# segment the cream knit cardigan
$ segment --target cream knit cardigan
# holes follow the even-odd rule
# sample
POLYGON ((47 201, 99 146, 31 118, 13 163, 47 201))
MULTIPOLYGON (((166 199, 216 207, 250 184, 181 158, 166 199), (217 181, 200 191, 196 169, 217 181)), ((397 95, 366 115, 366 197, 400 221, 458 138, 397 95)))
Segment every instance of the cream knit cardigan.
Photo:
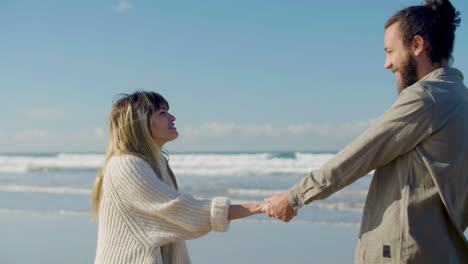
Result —
POLYGON ((190 263, 187 249, 184 240, 196 238, 205 235, 211 230, 223 232, 227 231, 229 222, 227 218, 230 201, 226 198, 218 197, 211 200, 198 200, 187 194, 180 193, 159 179, 146 161, 133 155, 122 155, 111 158, 107 165, 103 181, 98 224, 98 237, 95 264, 163 264, 161 252, 161 246, 171 243, 175 244, 172 256, 172 263, 179 264, 190 263))

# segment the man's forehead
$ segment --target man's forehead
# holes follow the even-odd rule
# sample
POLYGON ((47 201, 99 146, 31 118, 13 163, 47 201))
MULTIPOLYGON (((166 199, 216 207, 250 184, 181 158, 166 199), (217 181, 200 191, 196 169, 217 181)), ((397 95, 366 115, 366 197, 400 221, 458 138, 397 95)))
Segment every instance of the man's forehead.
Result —
POLYGON ((387 47, 388 46, 394 44, 398 42, 402 41, 402 37, 400 33, 399 24, 398 22, 392 25, 385 30, 384 39, 386 49, 387 47))
POLYGON ((390 26, 389 27, 385 29, 385 36, 401 36, 400 31, 400 22, 396 22, 390 26))

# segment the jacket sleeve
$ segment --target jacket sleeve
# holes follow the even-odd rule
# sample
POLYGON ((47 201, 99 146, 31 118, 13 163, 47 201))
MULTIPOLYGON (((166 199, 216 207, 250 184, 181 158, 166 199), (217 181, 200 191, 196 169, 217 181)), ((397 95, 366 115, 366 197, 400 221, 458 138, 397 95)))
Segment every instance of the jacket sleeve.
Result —
POLYGON ((181 193, 160 180, 146 161, 133 155, 124 155, 112 158, 106 168, 106 176, 110 182, 111 192, 115 194, 118 206, 120 206, 123 217, 127 218, 128 224, 133 225, 143 238, 150 244, 162 245, 177 241, 190 239, 202 236, 212 230, 223 232, 227 231, 229 222, 227 218, 230 202, 227 198, 218 197, 211 200, 198 200, 187 194, 181 193))
POLYGON ((297 209, 313 200, 323 199, 352 183, 373 170, 381 167, 411 150, 432 133, 432 129, 434 105, 432 99, 422 88, 413 86, 403 90, 395 104, 378 119, 376 123, 319 169, 313 171, 298 183, 290 188, 288 192, 288 199, 292 206, 297 209))

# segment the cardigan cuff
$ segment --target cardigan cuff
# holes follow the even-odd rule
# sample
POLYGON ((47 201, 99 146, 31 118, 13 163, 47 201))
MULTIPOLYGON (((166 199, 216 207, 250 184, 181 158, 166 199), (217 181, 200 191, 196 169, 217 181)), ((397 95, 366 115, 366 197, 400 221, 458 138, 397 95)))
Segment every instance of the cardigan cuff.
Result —
POLYGON ((229 226, 228 215, 229 210, 230 206, 230 201, 228 198, 222 197, 217 197, 212 200, 211 209, 211 226, 213 231, 221 232, 225 232, 227 231, 229 226))

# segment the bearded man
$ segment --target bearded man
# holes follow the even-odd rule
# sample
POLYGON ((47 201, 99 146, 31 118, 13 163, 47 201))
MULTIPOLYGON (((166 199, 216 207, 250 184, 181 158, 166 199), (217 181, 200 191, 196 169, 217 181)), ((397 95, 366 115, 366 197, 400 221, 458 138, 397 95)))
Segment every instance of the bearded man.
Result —
POLYGON ((425 5, 408 7, 398 12, 386 22, 384 41, 387 57, 384 66, 397 76, 399 96, 393 106, 381 116, 375 124, 323 166, 312 172, 286 192, 275 195, 265 200, 267 214, 287 222, 292 218, 298 209, 314 200, 324 199, 375 169, 365 205, 354 263, 468 263, 468 245, 464 232, 468 224, 468 91, 463 82, 463 75, 459 70, 450 67, 456 27, 460 24, 459 14, 448 0, 426 0, 425 5))

